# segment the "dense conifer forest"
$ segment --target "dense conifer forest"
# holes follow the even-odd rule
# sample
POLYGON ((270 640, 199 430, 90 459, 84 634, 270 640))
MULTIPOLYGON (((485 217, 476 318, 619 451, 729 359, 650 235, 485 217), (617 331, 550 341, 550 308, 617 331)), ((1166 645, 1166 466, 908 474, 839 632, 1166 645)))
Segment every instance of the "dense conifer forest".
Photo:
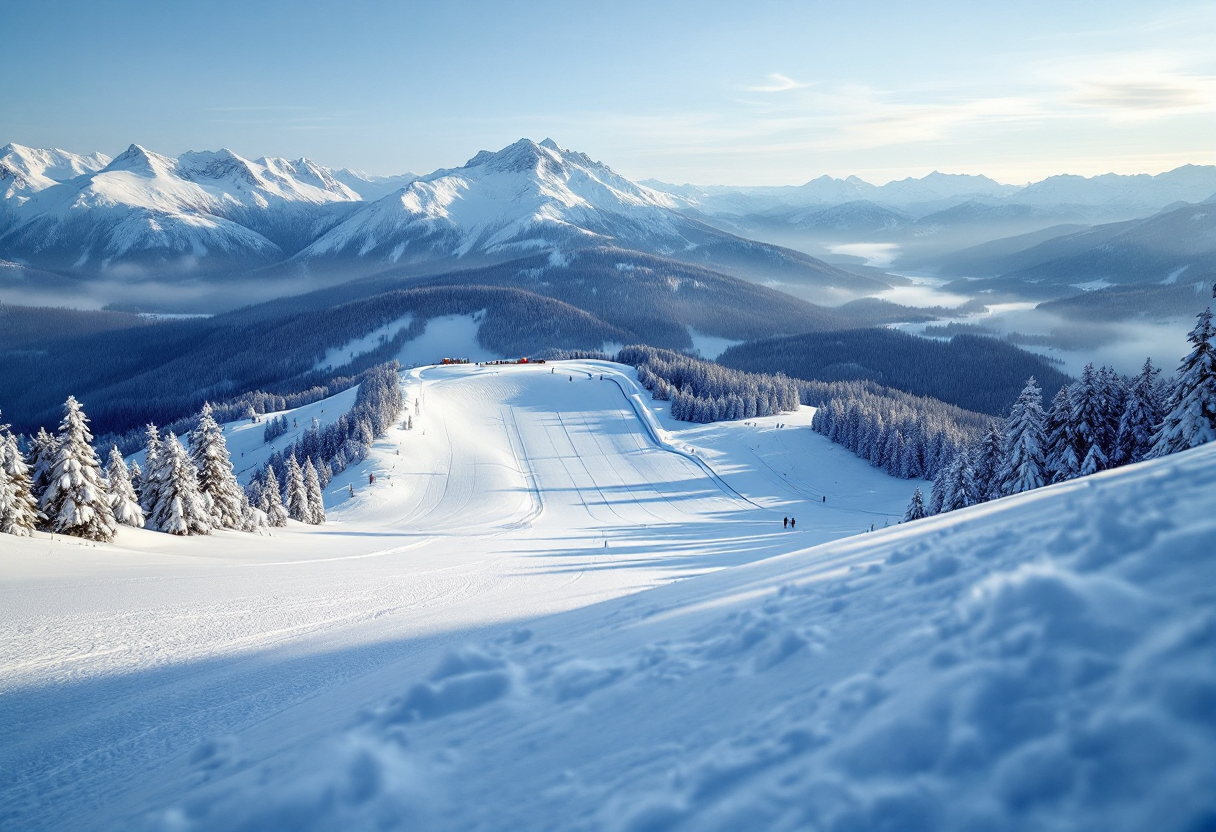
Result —
POLYGON ((782 372, 794 378, 824 381, 867 380, 921 396, 928 396, 971 410, 997 416, 1006 414, 1028 376, 1035 375, 1051 395, 1070 380, 1042 358, 996 339, 970 335, 957 335, 949 340, 928 339, 888 329, 870 328, 827 333, 812 333, 762 340, 731 347, 716 360, 723 365, 754 372, 782 372))

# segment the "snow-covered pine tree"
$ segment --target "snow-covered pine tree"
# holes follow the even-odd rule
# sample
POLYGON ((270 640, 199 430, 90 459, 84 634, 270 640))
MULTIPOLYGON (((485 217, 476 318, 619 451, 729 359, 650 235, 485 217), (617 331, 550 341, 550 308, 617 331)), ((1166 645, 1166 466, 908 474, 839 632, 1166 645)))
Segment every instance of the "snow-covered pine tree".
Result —
POLYGON ((972 467, 968 451, 964 448, 957 452, 945 472, 946 486, 943 495, 942 511, 953 511, 975 504, 976 486, 972 467))
POLYGON ((1108 460, 1114 458, 1120 419, 1126 403, 1128 389, 1124 379, 1112 367, 1104 366, 1100 369, 1098 377, 1101 396, 1098 410, 1101 418, 1101 447, 1108 460))
POLYGON ((1160 371, 1152 365, 1151 359, 1147 359, 1141 372, 1131 383, 1128 389, 1117 432, 1115 452, 1111 461, 1116 465, 1131 464, 1145 459, 1152 447, 1152 433, 1163 420, 1162 404, 1158 396, 1157 376, 1160 371))
POLYGON ((190 456, 198 470, 198 488, 211 507, 215 526, 222 528, 240 529, 244 523, 243 492, 233 473, 233 467, 223 434, 213 415, 210 403, 205 403, 199 416, 198 424, 189 435, 190 456))
POLYGON ((928 514, 925 506, 921 490, 918 486, 914 492, 903 518, 903 522, 908 522, 925 518, 928 514))
POLYGON ((28 468, 18 446, 16 437, 7 430, 7 426, 0 426, 0 503, 0 532, 21 536, 29 536, 37 526, 41 518, 38 508, 38 503, 32 492, 32 483, 28 468))
POLYGON ((1081 467, 1081 476, 1089 475, 1106 469, 1110 467, 1108 460, 1098 444, 1094 443, 1089 449, 1081 467))
POLYGON ((150 518, 157 504, 160 490, 164 481, 164 477, 159 467, 162 445, 158 430, 155 424, 149 423, 145 430, 145 465, 139 493, 142 508, 146 518, 150 518))
POLYGON ((307 523, 311 522, 311 513, 307 490, 305 486, 303 472, 295 456, 291 455, 287 460, 287 467, 285 489, 285 504, 289 518, 307 523))
POLYGON ((111 541, 116 533, 116 524, 107 496, 99 459, 91 445, 93 437, 88 427, 88 420, 81 405, 73 396, 69 396, 64 406, 64 417, 61 423, 46 488, 40 507, 52 531, 99 541, 111 541))
POLYGON ((1033 375, 1019 396, 1006 423, 1005 436, 1005 451, 999 476, 1002 496, 1012 495, 1040 487, 1046 483, 1044 471, 1044 420, 1041 392, 1033 375))
POLYGON ((316 469, 311 459, 307 459, 304 468, 304 484, 307 496, 308 510, 308 522, 315 525, 319 525, 325 522, 325 511, 323 503, 323 493, 316 469))
POLYGON ((975 490, 975 502, 984 502, 999 497, 999 474, 1004 452, 1004 438, 999 424, 994 422, 981 439, 971 455, 973 461, 975 490))
POLYGON ((31 487, 33 495, 40 505, 49 483, 51 467, 55 454, 57 439, 44 428, 40 427, 38 432, 31 441, 30 450, 31 487))
POLYGON ((1169 401, 1168 410, 1159 428, 1154 434, 1151 456, 1159 457, 1198 446, 1216 438, 1216 347, 1213 343, 1216 332, 1212 324, 1212 312, 1210 307, 1198 315, 1197 324, 1187 336, 1193 348, 1180 364, 1177 381, 1169 401))
POLYGON ((1072 426, 1072 406, 1069 386, 1064 386, 1055 394, 1051 405, 1045 416, 1044 430, 1045 436, 1044 460, 1045 474, 1049 483, 1062 482, 1079 476, 1081 459, 1077 457, 1072 426))
POLYGON ((1072 386, 1070 397, 1072 408, 1070 421, 1072 426, 1074 447, 1078 458, 1084 460, 1092 446, 1097 445, 1102 451, 1104 436, 1103 395, 1099 375, 1090 362, 1083 368, 1080 378, 1072 386))
POLYGON ((197 469, 174 433, 170 432, 160 446, 156 465, 159 480, 156 504, 148 518, 149 525, 161 531, 176 535, 201 535, 210 533, 213 526, 212 517, 207 501, 199 490, 197 469))
POLYGON ((128 468, 116 445, 110 451, 106 473, 108 484, 108 497, 115 520, 121 524, 138 528, 145 526, 145 516, 132 487, 128 468))
POLYGON ((132 461, 130 468, 130 482, 138 500, 142 492, 143 476, 143 472, 137 461, 132 461))
POLYGON ((927 510, 930 515, 936 515, 942 512, 949 488, 947 469, 944 467, 938 471, 932 482, 930 497, 927 510))
POLYGON ((280 487, 272 467, 267 467, 265 481, 262 488, 263 503, 260 507, 266 512, 268 524, 272 527, 283 527, 287 525, 288 514, 283 502, 280 487))

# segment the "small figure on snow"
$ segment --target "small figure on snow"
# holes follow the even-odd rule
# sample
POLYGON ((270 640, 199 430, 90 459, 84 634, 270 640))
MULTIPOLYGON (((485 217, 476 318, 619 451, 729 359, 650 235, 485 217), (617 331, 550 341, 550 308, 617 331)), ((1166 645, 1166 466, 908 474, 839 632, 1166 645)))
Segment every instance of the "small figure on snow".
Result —
POLYGON ((788 516, 783 518, 783 528, 788 529, 789 527, 789 520, 788 516))
POLYGON ((793 530, 796 524, 796 520, 793 516, 790 519, 790 526, 791 530, 793 530))

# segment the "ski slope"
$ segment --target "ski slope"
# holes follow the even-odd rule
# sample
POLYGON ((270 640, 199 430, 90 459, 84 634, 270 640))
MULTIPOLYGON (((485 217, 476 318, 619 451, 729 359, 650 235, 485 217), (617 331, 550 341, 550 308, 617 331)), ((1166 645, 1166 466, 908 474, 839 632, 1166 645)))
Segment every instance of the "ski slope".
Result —
MULTIPOLYGON (((0 824, 2 829, 303 830, 1061 830, 1203 830, 1216 815, 1216 445, 885 530, 916 484, 889 478, 805 428, 810 411, 740 423, 677 424, 616 364, 565 361, 553 366, 415 368, 402 379, 416 428, 390 431, 364 466, 330 483, 326 526, 182 539, 125 528, 114 545, 5 538, 0 573, 0 824), (781 528, 786 515, 799 518, 797 533, 781 528)), ((268 454, 259 425, 231 424, 225 434, 248 466, 268 454)), ((337 417, 343 410, 333 398, 292 412, 297 424, 337 417)))
MULTIPOLYGON (((333 708, 279 737, 301 743, 314 725, 322 734, 348 719, 353 707, 382 698, 459 644, 522 627, 536 618, 592 606, 688 577, 762 559, 897 520, 915 484, 889 478, 807 429, 811 410, 749 422, 702 426, 673 422, 621 365, 564 361, 557 365, 419 368, 402 378, 414 430, 392 429, 363 464, 340 475, 326 488, 328 522, 319 528, 296 524, 262 537, 229 532, 184 539, 124 527, 114 544, 97 545, 41 534, 32 540, 4 537, 0 586, 0 828, 125 828, 146 806, 173 803, 197 778, 187 767, 182 780, 166 779, 166 767, 190 759, 200 744, 317 707, 333 708), (798 516, 798 532, 784 531, 781 517, 798 516)), ((286 413, 294 428, 268 445, 262 440, 264 425, 238 421, 223 428, 241 479, 310 425, 334 421, 353 404, 354 389, 286 413)), ((256 754, 273 755, 277 739, 256 754)))

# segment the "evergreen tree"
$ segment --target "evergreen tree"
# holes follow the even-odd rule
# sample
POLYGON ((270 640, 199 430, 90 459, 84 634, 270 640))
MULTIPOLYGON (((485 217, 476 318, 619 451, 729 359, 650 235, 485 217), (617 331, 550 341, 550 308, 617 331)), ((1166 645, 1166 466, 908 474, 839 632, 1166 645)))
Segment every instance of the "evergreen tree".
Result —
POLYGON ((159 498, 159 493, 165 478, 159 467, 162 445, 157 427, 149 422, 145 430, 145 468, 141 482, 140 493, 141 506, 147 518, 151 517, 159 498))
POLYGON ((951 511, 963 508, 975 504, 976 486, 969 455, 965 448, 956 453, 945 474, 946 487, 943 493, 942 511, 951 511))
POLYGON ((49 484, 51 473, 51 467, 55 456, 56 446, 56 438, 41 427, 31 442, 30 453, 30 463, 32 482, 31 486, 33 495, 40 504, 49 484))
POLYGON ((130 483, 139 500, 142 494, 143 480, 143 472, 137 461, 132 461, 130 468, 130 483))
POLYGON ((904 516, 903 522, 907 522, 922 519, 928 515, 923 499, 921 490, 918 486, 915 490, 904 516))
POLYGON ((207 502, 199 489, 197 469, 175 435, 171 431, 160 446, 156 466, 160 477, 156 504, 148 519, 150 525, 159 530, 173 535, 209 535, 213 526, 213 519, 207 502))
POLYGON ((274 527, 283 527, 287 525, 288 514, 283 502, 279 484, 275 475, 273 467, 267 467, 266 472, 266 478, 261 491, 263 502, 260 507, 266 513, 269 526, 274 527))
POLYGON ((108 499, 116 521, 121 524, 138 528, 145 526, 145 516, 131 485, 129 471, 117 446, 113 446, 109 456, 107 469, 108 499))
POLYGON ((1072 405, 1069 386, 1064 386, 1057 392, 1045 417, 1045 441, 1044 456, 1045 474, 1049 483, 1063 482, 1080 475, 1080 467, 1081 459, 1077 456, 1072 421, 1072 405))
POLYGON ((190 456, 198 470, 199 489, 210 506, 214 520, 214 525, 221 528, 240 529, 244 522, 243 492, 233 473, 233 468, 222 431, 213 417, 211 405, 207 403, 203 406, 197 426, 189 435, 190 456))
POLYGON ((269 520, 265 511, 251 501, 245 490, 240 489, 240 505, 242 520, 239 530, 247 532, 256 533, 269 526, 269 520))
POLYGON ((1168 411, 1160 427, 1154 434, 1151 455, 1157 457, 1199 446, 1216 438, 1216 347, 1213 343, 1215 333, 1212 323, 1212 312, 1210 307, 1198 315, 1197 323, 1188 336, 1193 349, 1183 360, 1179 368, 1177 381, 1169 402, 1168 411))
POLYGON ((311 510, 309 504, 308 492, 305 485, 303 472, 296 458, 292 455, 288 457, 287 466, 285 501, 288 516, 292 519, 307 523, 311 522, 311 510))
POLYGON ((949 488, 948 481, 947 469, 944 467, 939 470, 932 483, 929 503, 927 510, 930 515, 936 515, 942 513, 947 494, 949 488))
POLYGON ((1123 378, 1111 367, 1103 366, 1099 372, 1100 404, 1098 409, 1102 424, 1101 449, 1108 459, 1113 459, 1116 453, 1118 431, 1122 414, 1125 408, 1128 394, 1128 387, 1123 378))
POLYGON ((999 497, 999 474, 1004 451, 1004 438, 999 424, 994 422, 987 433, 982 438, 972 455, 974 471, 975 493, 975 502, 984 502, 999 497))
POLYGON ((1109 462, 1099 445, 1096 443, 1091 445, 1082 464, 1081 471, 1081 475, 1089 475, 1109 468, 1109 462))
POLYGON ((1006 423, 1005 436, 1005 451, 999 476, 1002 496, 1013 495, 1045 485, 1044 461, 1044 420, 1041 391, 1031 376, 1016 402, 1006 423))
POLYGON ((304 468, 304 484, 307 497, 308 509, 308 522, 315 525, 319 525, 325 523, 325 512, 323 502, 323 494, 316 469, 311 459, 307 459, 304 468))
POLYGON ((40 507, 53 531, 97 541, 110 541, 116 533, 116 524, 108 501, 98 458, 90 443, 93 437, 87 426, 88 420, 80 404, 73 396, 69 396, 64 406, 64 417, 61 423, 46 488, 40 507))
POLYGON ((1157 377, 1159 370, 1153 367, 1151 360, 1147 358, 1141 372, 1132 382, 1128 389, 1116 436, 1116 446, 1112 462, 1117 465, 1131 464, 1145 459, 1152 447, 1153 430, 1162 422, 1164 416, 1158 393, 1157 377))
POLYGON ((1070 389, 1072 442, 1076 458, 1083 460, 1088 456, 1091 448, 1096 446, 1100 452, 1095 457, 1109 458, 1109 450, 1113 445, 1113 436, 1109 435, 1108 404, 1111 394, 1105 387, 1103 371, 1095 371, 1092 362, 1084 367, 1080 378, 1070 389))
POLYGON ((21 536, 29 536, 37 526, 41 516, 38 510, 38 503, 32 492, 32 483, 28 468, 18 446, 16 437, 7 430, 7 426, 0 426, 0 532, 21 536))

